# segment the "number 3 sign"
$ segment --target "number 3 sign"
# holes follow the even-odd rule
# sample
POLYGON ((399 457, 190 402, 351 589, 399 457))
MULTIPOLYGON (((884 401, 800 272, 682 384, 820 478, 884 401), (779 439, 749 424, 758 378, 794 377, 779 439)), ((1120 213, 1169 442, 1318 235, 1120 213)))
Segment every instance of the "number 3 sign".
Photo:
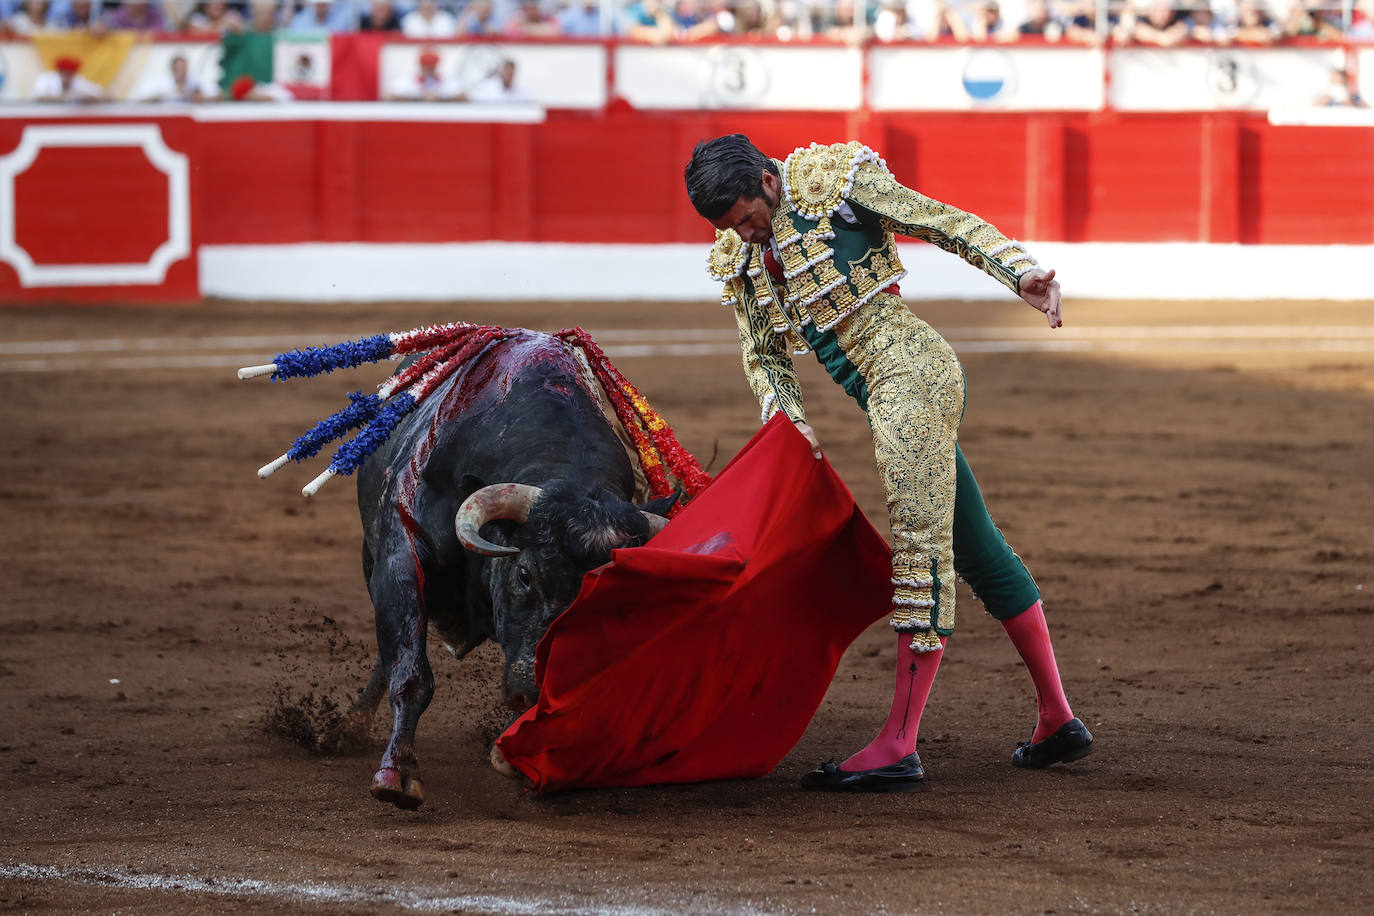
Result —
POLYGON ((770 76, 768 67, 759 53, 752 48, 722 45, 711 49, 707 56, 707 104, 719 107, 745 107, 757 103, 767 93, 770 76))

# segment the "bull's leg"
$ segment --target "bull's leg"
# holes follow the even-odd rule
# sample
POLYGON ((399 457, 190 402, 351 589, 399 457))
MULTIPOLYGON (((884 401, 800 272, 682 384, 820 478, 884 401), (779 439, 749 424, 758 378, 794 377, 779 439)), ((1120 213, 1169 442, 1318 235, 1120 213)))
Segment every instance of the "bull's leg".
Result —
POLYGON ((366 684, 350 707, 348 714, 352 716, 362 716, 370 719, 374 713, 387 686, 386 670, 380 656, 373 668, 366 684))
POLYGON ((434 692, 433 675, 427 660, 426 643, 427 622, 408 556, 405 563, 395 563, 384 583, 372 582, 379 650, 378 679, 385 676, 393 717, 393 729, 388 745, 372 781, 371 794, 379 800, 407 809, 419 808, 424 798, 414 748, 416 727, 434 692))
POLYGON ((372 670, 369 679, 345 714, 340 727, 342 740, 356 746, 365 743, 377 707, 387 687, 386 670, 379 656, 372 670))

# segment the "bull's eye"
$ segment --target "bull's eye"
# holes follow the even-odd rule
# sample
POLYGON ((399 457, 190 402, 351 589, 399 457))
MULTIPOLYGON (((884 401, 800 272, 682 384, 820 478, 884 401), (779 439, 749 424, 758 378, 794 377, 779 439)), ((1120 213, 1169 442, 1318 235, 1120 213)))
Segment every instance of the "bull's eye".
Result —
POLYGON ((528 568, 523 565, 518 565, 516 574, 519 582, 522 587, 528 589, 531 585, 531 576, 528 568))

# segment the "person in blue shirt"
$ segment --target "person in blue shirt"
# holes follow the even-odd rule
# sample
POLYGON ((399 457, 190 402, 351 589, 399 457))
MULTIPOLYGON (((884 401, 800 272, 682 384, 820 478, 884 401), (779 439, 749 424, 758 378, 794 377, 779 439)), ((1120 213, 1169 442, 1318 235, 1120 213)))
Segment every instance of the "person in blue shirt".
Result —
POLYGON ((569 37, 598 37, 602 35, 602 27, 600 6, 597 0, 569 0, 558 13, 557 20, 562 35, 569 37))
POLYGON ((328 0, 312 0, 303 5, 288 22, 286 30, 296 32, 334 33, 351 32, 356 28, 355 7, 347 0, 339 0, 335 3, 328 0))

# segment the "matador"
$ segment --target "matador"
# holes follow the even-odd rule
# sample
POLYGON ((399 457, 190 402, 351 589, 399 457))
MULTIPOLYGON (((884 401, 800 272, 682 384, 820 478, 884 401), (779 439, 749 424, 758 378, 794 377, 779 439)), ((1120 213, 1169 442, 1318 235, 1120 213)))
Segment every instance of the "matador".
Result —
POLYGON ((1060 325, 1060 284, 1024 248, 984 220, 900 185, 876 152, 857 142, 800 147, 783 161, 768 158, 742 134, 699 142, 684 173, 693 207, 718 230, 707 264, 738 324, 746 376, 766 420, 781 410, 795 423, 820 458, 820 446, 805 416, 792 356, 811 353, 868 415, 893 538, 891 624, 898 633, 896 687, 890 715, 875 740, 837 766, 832 759, 802 778, 808 788, 848 791, 906 791, 924 787, 924 770, 916 750, 918 724, 955 621, 955 576, 964 577, 991 615, 1001 622, 1030 672, 1037 696, 1037 724, 1012 755, 1013 765, 1032 769, 1080 759, 1091 752, 1094 740, 1065 697, 1037 584, 991 519, 956 438, 965 407, 965 376, 946 339, 903 305, 898 284, 906 275, 893 237, 899 234, 927 241, 983 270, 1046 315, 1052 328, 1060 325))

